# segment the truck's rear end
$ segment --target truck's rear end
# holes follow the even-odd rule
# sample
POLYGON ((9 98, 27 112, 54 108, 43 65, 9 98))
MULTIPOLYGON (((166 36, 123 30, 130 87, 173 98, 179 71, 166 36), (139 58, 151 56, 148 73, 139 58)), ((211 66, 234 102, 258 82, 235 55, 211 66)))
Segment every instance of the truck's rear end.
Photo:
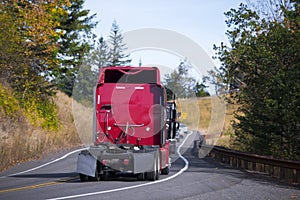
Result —
POLYGON ((89 177, 94 177, 98 179, 107 174, 116 174, 122 172, 132 173, 138 175, 142 179, 146 178, 150 180, 155 180, 161 172, 168 173, 169 165, 169 145, 166 134, 165 127, 165 115, 166 97, 165 90, 160 83, 160 76, 158 68, 146 67, 107 67, 101 69, 99 80, 95 89, 94 104, 95 113, 94 120, 94 146, 89 147, 89 151, 85 151, 80 154, 78 160, 78 170, 81 175, 81 179, 85 180, 89 177))

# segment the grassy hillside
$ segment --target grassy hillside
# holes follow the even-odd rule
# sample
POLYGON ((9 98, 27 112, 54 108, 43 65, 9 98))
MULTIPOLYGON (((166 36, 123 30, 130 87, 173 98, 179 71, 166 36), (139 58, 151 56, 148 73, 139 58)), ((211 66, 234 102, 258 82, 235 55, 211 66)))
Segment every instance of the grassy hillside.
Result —
POLYGON ((216 96, 208 97, 188 99, 178 99, 177 102, 179 109, 183 114, 180 120, 188 125, 192 130, 198 130, 206 135, 207 135, 207 139, 211 139, 213 144, 216 144, 224 146, 230 146, 230 136, 234 133, 231 125, 231 121, 234 120, 234 111, 238 108, 236 105, 226 104, 216 96))
POLYGON ((0 123, 1 121, 0 130, 0 171, 5 169, 20 162, 40 157, 46 153, 57 151, 61 149, 68 149, 81 144, 73 122, 72 111, 72 99, 59 91, 53 99, 53 101, 57 106, 58 130, 50 130, 37 124, 32 122, 32 116, 28 116, 26 111, 20 107, 17 99, 12 95, 12 91, 7 87, 0 84, 0 123))

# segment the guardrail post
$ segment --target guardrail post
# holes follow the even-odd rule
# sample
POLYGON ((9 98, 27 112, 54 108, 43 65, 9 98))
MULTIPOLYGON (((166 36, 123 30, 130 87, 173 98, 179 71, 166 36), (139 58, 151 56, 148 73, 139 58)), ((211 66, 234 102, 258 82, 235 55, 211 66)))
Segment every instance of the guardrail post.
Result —
POLYGON ((296 181, 294 182, 299 183, 300 183, 300 170, 296 170, 296 181))
POLYGON ((280 178, 280 167, 278 167, 274 166, 274 177, 280 178))
POLYGON ((270 164, 269 172, 269 174, 272 178, 274 175, 274 166, 272 166, 270 164))
POLYGON ((286 168, 286 181, 287 179, 288 183, 292 183, 293 181, 293 170, 291 169, 286 168))
POLYGON ((230 157, 228 156, 226 156, 225 160, 226 164, 229 164, 230 162, 230 157))
POLYGON ((240 159, 242 160, 240 160, 241 164, 240 162, 241 166, 239 166, 243 169, 245 169, 245 160, 240 159))
POLYGON ((248 166, 248 161, 246 160, 244 160, 244 167, 247 171, 249 167, 248 166))
POLYGON ((237 160, 234 156, 233 159, 233 167, 235 167, 236 169, 237 164, 237 160))
POLYGON ((263 168, 262 163, 257 163, 256 167, 257 165, 257 170, 258 172, 262 172, 263 170, 263 168))
POLYGON ((252 170, 255 171, 256 171, 256 162, 252 162, 252 170))
POLYGON ((285 179, 285 169, 282 167, 280 167, 280 177, 281 181, 283 179, 285 179))
POLYGON ((237 166, 237 168, 242 168, 241 163, 242 162, 241 159, 238 159, 237 166))
POLYGON ((263 164, 263 171, 265 174, 268 170, 269 169, 269 165, 265 164, 263 164))

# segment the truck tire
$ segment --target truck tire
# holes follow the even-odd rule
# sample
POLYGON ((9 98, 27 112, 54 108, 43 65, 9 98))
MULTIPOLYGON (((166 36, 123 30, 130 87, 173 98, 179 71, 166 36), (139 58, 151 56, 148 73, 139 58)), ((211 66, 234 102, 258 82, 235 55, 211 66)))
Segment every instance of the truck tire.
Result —
POLYGON ((95 176, 94 179, 93 177, 94 181, 98 181, 102 180, 102 175, 100 174, 102 169, 102 165, 98 162, 97 163, 95 172, 95 176))
POLYGON ((146 179, 146 173, 141 173, 137 175, 138 182, 139 181, 145 181, 146 179))
POLYGON ((87 182, 89 180, 89 176, 84 174, 79 173, 81 174, 79 174, 80 177, 80 181, 83 182, 87 182))
POLYGON ((152 171, 146 173, 147 180, 152 181, 158 180, 156 179, 157 177, 157 170, 158 172, 157 167, 157 159, 154 160, 154 165, 152 171))
POLYGON ((96 170, 94 180, 95 181, 100 181, 101 180, 101 176, 98 171, 96 168, 96 170))
POLYGON ((166 175, 168 175, 170 170, 168 165, 167 167, 163 168, 161 172, 161 174, 166 175))

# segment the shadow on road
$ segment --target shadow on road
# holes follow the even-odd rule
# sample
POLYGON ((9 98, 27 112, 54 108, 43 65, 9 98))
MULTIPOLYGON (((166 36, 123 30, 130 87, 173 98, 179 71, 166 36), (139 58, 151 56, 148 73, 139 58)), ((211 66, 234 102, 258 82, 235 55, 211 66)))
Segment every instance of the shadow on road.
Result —
POLYGON ((79 174, 75 172, 72 172, 68 173, 55 173, 39 174, 24 174, 12 176, 12 177, 21 178, 64 178, 77 177, 78 175, 79 174))

